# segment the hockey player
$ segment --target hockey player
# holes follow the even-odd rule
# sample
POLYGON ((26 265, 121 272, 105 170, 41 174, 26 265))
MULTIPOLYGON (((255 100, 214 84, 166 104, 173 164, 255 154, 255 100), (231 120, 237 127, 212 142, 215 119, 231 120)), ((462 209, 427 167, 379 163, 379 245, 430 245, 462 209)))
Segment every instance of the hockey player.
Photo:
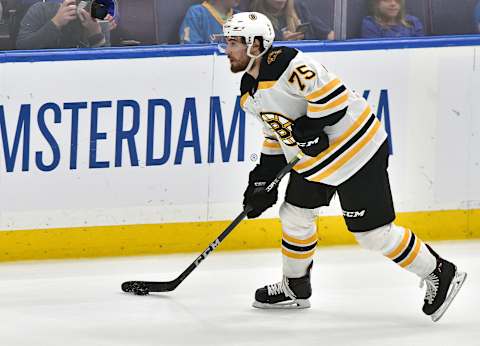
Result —
POLYGON ((315 221, 319 207, 328 205, 334 193, 338 194, 346 224, 362 247, 379 252, 410 272, 417 274, 426 285, 423 312, 436 321, 441 317, 463 284, 467 274, 458 271, 455 265, 442 258, 410 230, 393 223, 395 216, 387 170, 388 160, 387 135, 365 99, 350 90, 336 75, 298 50, 285 47, 272 47, 274 30, 268 18, 257 12, 246 12, 233 15, 224 25, 225 47, 232 73, 245 72, 241 82, 241 105, 245 111, 254 115, 263 123, 265 136, 260 162, 250 173, 248 186, 244 194, 244 206, 250 205, 249 218, 256 218, 277 202, 277 191, 265 192, 263 188, 273 179, 278 171, 301 150, 307 155, 294 168, 290 175, 285 197, 280 209, 282 228, 283 280, 256 290, 253 306, 259 308, 308 308, 311 294, 310 273, 317 241, 315 221))

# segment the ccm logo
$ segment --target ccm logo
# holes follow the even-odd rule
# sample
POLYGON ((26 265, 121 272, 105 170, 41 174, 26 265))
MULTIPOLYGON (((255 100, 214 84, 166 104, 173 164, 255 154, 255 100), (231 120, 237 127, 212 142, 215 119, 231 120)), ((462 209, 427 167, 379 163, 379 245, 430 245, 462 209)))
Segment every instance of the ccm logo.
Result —
POLYGON ((217 247, 220 245, 220 241, 221 240, 217 239, 209 245, 209 247, 194 261, 195 266, 198 266, 208 255, 211 252, 217 247))
POLYGON ((319 143, 319 137, 318 137, 313 140, 306 142, 299 142, 296 144, 300 147, 309 147, 311 146, 319 143))
POLYGON ((347 218, 359 218, 364 216, 366 211, 364 210, 360 210, 362 211, 343 211, 343 216, 347 218))

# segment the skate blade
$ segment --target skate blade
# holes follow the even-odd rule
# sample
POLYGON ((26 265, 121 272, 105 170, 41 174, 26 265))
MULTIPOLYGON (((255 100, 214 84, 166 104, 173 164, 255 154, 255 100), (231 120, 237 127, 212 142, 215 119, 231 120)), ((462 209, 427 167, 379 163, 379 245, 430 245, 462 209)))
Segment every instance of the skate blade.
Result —
POLYGON ((456 272, 449 289, 450 290, 445 301, 436 312, 431 315, 432 322, 437 322, 444 314, 450 305, 451 303, 458 293, 466 279, 467 274, 463 272, 456 272))
POLYGON ((308 299, 298 299, 294 301, 288 301, 274 304, 262 303, 259 302, 255 300, 252 305, 253 307, 261 309, 304 309, 312 307, 308 299))

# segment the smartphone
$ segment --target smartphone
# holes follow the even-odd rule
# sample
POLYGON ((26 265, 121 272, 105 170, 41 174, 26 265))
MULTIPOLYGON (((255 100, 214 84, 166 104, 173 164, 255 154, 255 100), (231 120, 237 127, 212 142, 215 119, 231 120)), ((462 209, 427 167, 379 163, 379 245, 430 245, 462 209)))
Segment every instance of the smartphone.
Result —
POLYGON ((303 23, 299 24, 296 28, 296 32, 300 32, 305 33, 310 30, 311 24, 307 22, 308 23, 303 23))

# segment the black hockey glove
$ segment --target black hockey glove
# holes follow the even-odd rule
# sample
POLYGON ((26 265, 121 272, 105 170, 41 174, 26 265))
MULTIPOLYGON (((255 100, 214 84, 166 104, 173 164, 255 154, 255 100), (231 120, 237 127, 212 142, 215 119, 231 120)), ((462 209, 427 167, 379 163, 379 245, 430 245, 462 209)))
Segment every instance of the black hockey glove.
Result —
POLYGON ((246 214, 249 219, 258 217, 266 210, 271 207, 277 202, 278 196, 278 188, 276 187, 269 192, 265 192, 265 188, 274 180, 276 175, 287 163, 283 155, 268 155, 262 154, 261 157, 260 162, 250 173, 248 186, 244 193, 243 205, 245 210, 248 206, 251 210, 246 214))
POLYGON ((307 116, 303 116, 294 121, 292 134, 302 152, 309 156, 314 157, 316 156, 329 147, 329 141, 328 137, 323 130, 324 124, 321 119, 314 119, 307 116))

